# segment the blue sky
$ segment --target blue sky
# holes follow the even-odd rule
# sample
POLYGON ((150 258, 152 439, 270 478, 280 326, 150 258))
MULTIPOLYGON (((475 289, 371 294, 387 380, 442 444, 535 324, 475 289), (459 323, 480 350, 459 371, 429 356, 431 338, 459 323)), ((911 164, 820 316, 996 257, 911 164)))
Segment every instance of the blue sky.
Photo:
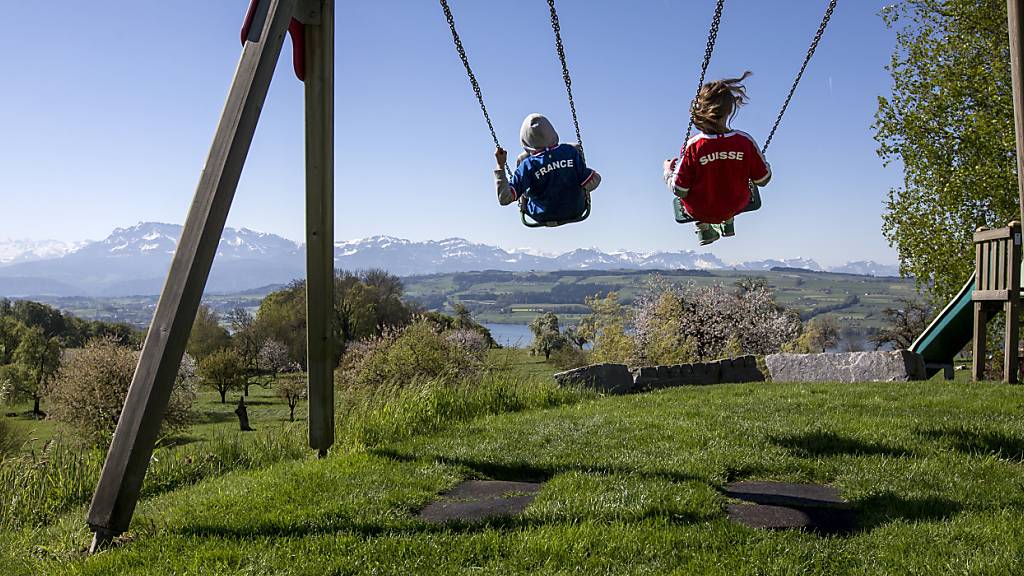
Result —
MULTIPOLYGON (((486 128, 455 52, 439 4, 431 0, 341 1, 337 11, 336 235, 339 240, 385 234, 420 240, 457 236, 510 248, 527 247, 554 252, 594 246, 609 250, 697 249, 692 227, 673 223, 669 194, 660 181, 661 161, 678 152, 686 125, 685 111, 695 89, 714 0, 559 0, 558 7, 589 163, 605 177, 594 197, 594 214, 586 223, 548 230, 526 230, 514 209, 497 205, 492 180, 493 149, 486 128)), ((0 38, 0 237, 71 240, 103 238, 112 228, 146 220, 181 222, 185 217, 239 55, 238 28, 246 7, 245 0, 51 2, 43 25, 36 3, 2 0, 5 20, 13 23, 0 38)), ((870 128, 879 97, 892 85, 886 69, 895 39, 877 14, 884 2, 842 0, 768 153, 776 177, 763 192, 764 209, 737 219, 738 236, 708 247, 726 262, 778 257, 811 257, 830 265, 863 258, 895 263, 895 254, 880 235, 881 215, 888 190, 902 181, 899 167, 882 168, 870 128)), ((544 0, 493 2, 451 0, 461 35, 485 95, 500 141, 516 154, 520 121, 531 112, 547 113, 567 142, 573 133, 544 0)), ((709 79, 754 71, 747 84, 751 101, 733 124, 763 142, 824 10, 826 0, 728 0, 709 79)), ((286 47, 235 199, 229 223, 303 239, 302 85, 290 73, 291 47, 286 47)))

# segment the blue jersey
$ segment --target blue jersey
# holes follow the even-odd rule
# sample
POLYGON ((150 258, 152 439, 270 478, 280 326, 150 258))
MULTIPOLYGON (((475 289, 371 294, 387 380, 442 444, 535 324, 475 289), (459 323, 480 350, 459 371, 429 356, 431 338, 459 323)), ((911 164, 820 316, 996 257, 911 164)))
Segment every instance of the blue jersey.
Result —
POLYGON ((576 218, 584 212, 586 204, 586 195, 582 187, 592 176, 594 172, 586 167, 583 157, 575 146, 568 144, 561 144, 529 156, 518 165, 510 184, 516 197, 525 197, 525 212, 538 222, 562 221, 576 218))

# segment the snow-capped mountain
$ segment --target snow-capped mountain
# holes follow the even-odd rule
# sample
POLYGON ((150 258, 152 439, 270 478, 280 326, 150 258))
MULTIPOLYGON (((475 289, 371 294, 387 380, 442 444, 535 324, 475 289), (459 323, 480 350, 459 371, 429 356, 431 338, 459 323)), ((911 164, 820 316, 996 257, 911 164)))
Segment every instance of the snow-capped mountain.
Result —
POLYGON ((67 242, 52 240, 21 240, 9 239, 0 241, 0 266, 15 263, 46 259, 59 258, 76 250, 85 244, 85 242, 67 242))
POLYGON ((739 270, 770 270, 774 268, 793 268, 814 271, 825 271, 814 259, 798 258, 794 259, 785 259, 781 260, 775 259, 770 259, 764 260, 743 262, 732 267, 739 270))
POLYGON ((888 265, 870 261, 853 261, 843 265, 828 268, 830 272, 842 273, 882 277, 896 277, 900 276, 898 265, 888 265))
MULTIPOLYGON (((160 293, 183 227, 173 224, 145 222, 115 230, 104 240, 76 244, 38 243, 0 243, 0 256, 9 259, 0 268, 0 296, 57 295, 88 295, 105 296, 160 293)), ((642 253, 630 251, 605 252, 597 248, 582 248, 554 256, 527 249, 508 250, 459 238, 430 241, 414 241, 386 236, 372 237, 335 243, 335 267, 350 270, 382 268, 400 276, 484 270, 533 271, 625 269, 682 269, 711 270, 720 269, 765 270, 781 267, 822 271, 822 266, 810 259, 767 260, 730 265, 712 254, 688 251, 642 253)), ((243 228, 225 228, 206 289, 212 292, 233 292, 289 281, 304 276, 304 245, 276 235, 243 228)), ((896 267, 861 261, 834 268, 839 273, 891 274, 896 267)))

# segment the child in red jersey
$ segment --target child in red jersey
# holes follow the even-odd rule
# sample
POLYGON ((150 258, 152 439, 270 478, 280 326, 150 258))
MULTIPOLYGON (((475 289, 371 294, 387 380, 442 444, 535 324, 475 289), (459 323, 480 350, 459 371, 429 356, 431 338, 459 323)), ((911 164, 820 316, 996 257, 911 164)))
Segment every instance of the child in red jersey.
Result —
POLYGON ((694 124, 700 132, 686 142, 680 162, 673 158, 664 162, 664 178, 670 189, 678 197, 687 213, 697 221, 697 233, 701 245, 708 245, 723 236, 735 235, 733 217, 747 207, 750 200, 749 183, 763 187, 771 178, 771 170, 753 139, 744 132, 732 130, 729 125, 739 107, 746 103, 745 87, 740 83, 751 74, 747 71, 742 77, 708 82, 702 86, 691 108, 691 116, 694 124))

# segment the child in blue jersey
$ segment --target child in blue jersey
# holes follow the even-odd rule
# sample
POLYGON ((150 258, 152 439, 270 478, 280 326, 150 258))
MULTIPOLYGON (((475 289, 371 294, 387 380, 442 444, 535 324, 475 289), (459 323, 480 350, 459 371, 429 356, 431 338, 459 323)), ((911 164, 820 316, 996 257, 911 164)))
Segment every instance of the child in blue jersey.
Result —
POLYGON ((521 130, 521 142, 525 151, 517 159, 517 167, 510 183, 504 170, 508 152, 499 147, 495 154, 498 167, 494 172, 499 203, 504 206, 519 200, 524 212, 538 222, 559 222, 578 218, 586 209, 586 196, 600 185, 601 177, 596 171, 587 167, 577 146, 569 144, 559 144, 559 136, 548 119, 541 114, 531 114, 524 120, 521 130))

